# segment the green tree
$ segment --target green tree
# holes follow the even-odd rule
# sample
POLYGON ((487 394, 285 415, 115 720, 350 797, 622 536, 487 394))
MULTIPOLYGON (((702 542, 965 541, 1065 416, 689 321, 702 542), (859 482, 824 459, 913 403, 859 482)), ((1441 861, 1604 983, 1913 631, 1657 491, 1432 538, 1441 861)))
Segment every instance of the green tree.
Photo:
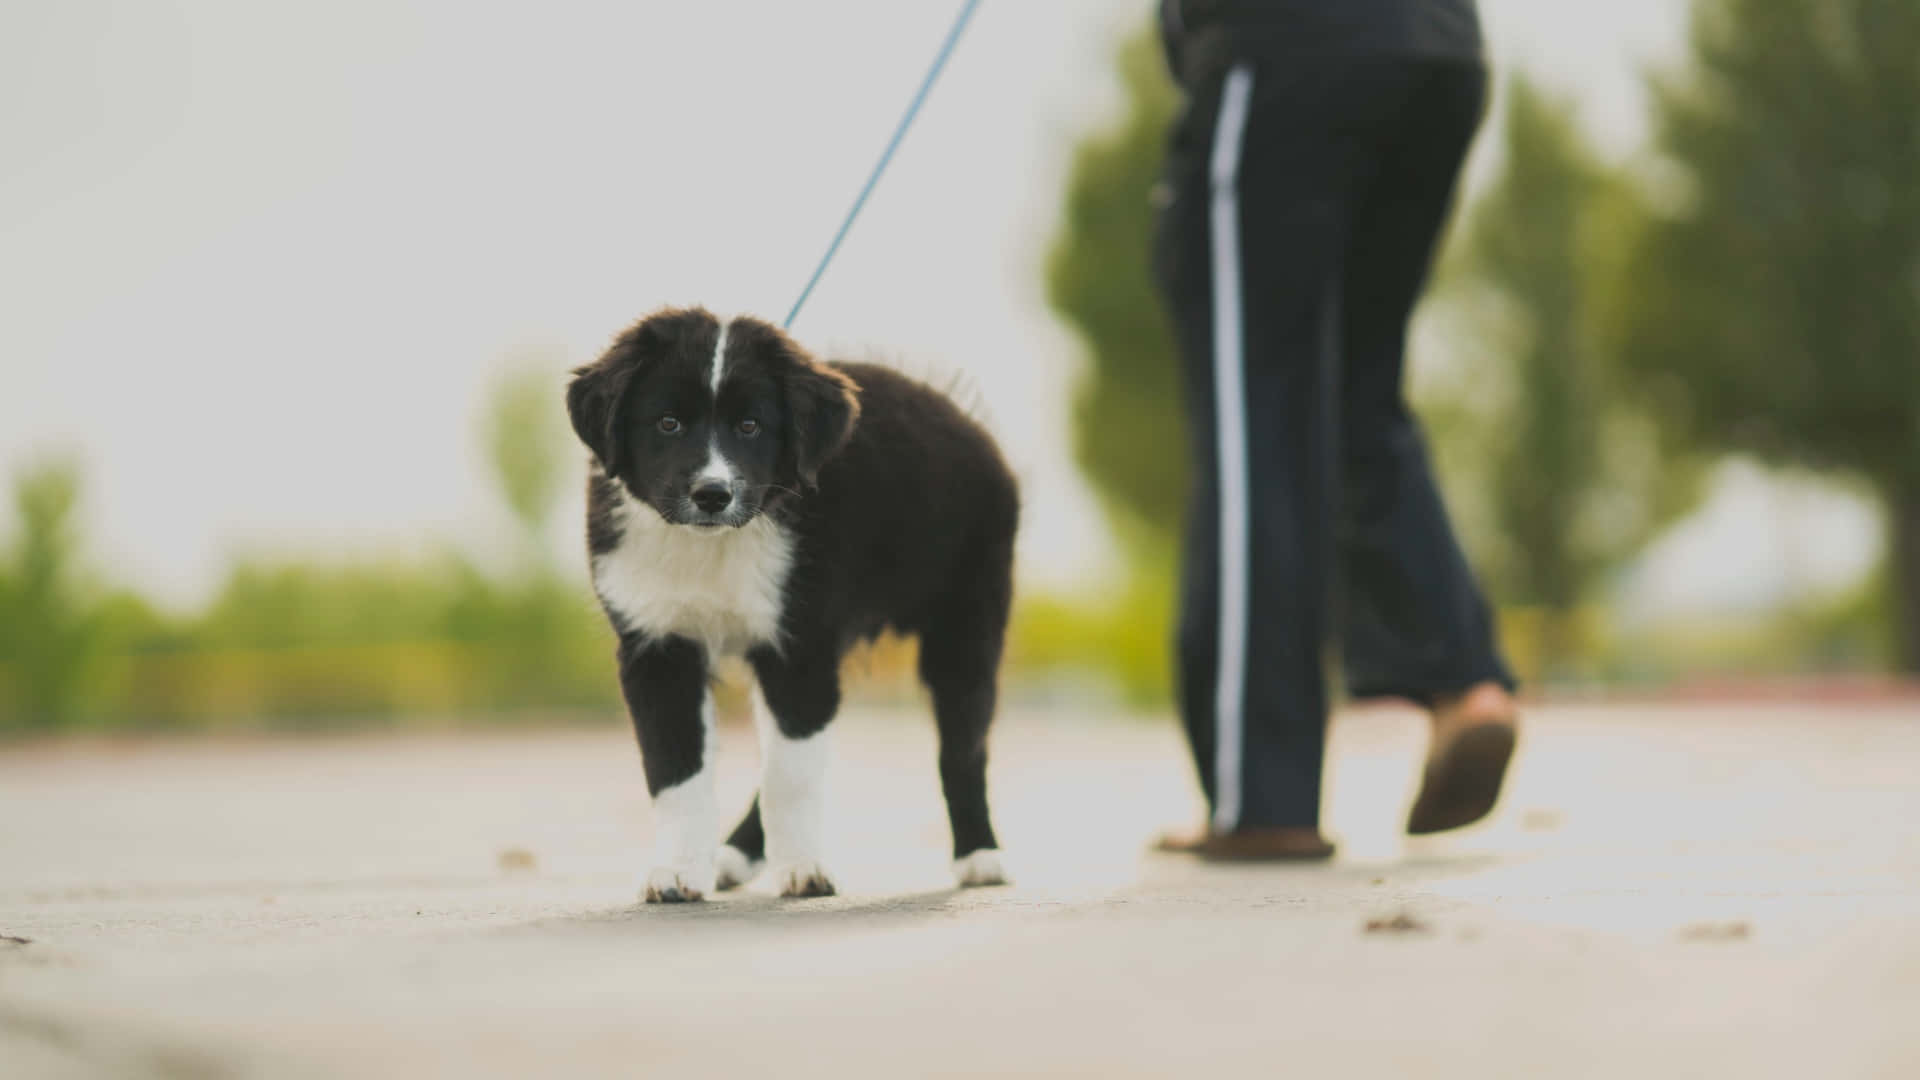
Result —
POLYGON ((0 668, 0 730, 52 730, 73 723, 97 697, 98 679, 111 634, 105 607, 83 579, 79 566, 80 543, 74 518, 81 486, 80 469, 71 461, 58 461, 30 468, 16 477, 14 494, 17 533, 0 555, 0 668))
POLYGON ((1149 272, 1152 191, 1158 181, 1165 135, 1179 101, 1150 27, 1124 40, 1116 58, 1124 95, 1124 113, 1115 126, 1090 136, 1077 148, 1070 171, 1061 226, 1052 243, 1045 272, 1049 303, 1085 343, 1090 367, 1078 387, 1072 411, 1075 457, 1133 554, 1160 562, 1172 552, 1185 508, 1189 466, 1184 453, 1167 449, 1186 446, 1174 343, 1149 272))
POLYGON ((1658 148, 1670 172, 1665 212, 1647 231, 1633 260, 1624 310, 1636 380, 1669 429, 1700 447, 1858 475, 1885 501, 1890 532, 1888 581, 1903 638, 1902 665, 1920 673, 1920 123, 1920 5, 1910 0, 1700 0, 1692 30, 1690 68, 1656 86, 1658 148))
POLYGON ((1655 530, 1695 501, 1697 472, 1664 453, 1650 418, 1622 394, 1617 335, 1611 332, 1619 273, 1640 211, 1628 187, 1589 150, 1572 107, 1518 75, 1507 85, 1502 172, 1473 208, 1441 278, 1459 362, 1442 400, 1425 402, 1440 424, 1443 464, 1477 528, 1465 529, 1500 601, 1537 608, 1544 615, 1537 645, 1545 672, 1564 672, 1577 647, 1568 619, 1597 583, 1644 546, 1655 530))
POLYGON ((532 353, 516 359, 515 368, 494 386, 482 422, 482 437, 487 457, 502 496, 522 530, 525 552, 537 567, 542 561, 541 553, 560 486, 569 464, 570 433, 561 413, 558 372, 563 366, 532 353))
POLYGON ((576 461, 576 443, 564 415, 559 373, 565 370, 564 357, 529 350, 516 357, 512 372, 495 384, 483 422, 483 441, 500 492, 521 528, 520 561, 515 572, 501 579, 491 579, 463 560, 455 560, 457 589, 447 615, 447 626, 454 638, 510 640, 518 647, 502 661, 503 673, 515 687, 537 687, 556 701, 555 674, 579 669, 576 657, 603 655, 604 623, 593 608, 590 591, 557 573, 547 542, 561 486, 576 461))

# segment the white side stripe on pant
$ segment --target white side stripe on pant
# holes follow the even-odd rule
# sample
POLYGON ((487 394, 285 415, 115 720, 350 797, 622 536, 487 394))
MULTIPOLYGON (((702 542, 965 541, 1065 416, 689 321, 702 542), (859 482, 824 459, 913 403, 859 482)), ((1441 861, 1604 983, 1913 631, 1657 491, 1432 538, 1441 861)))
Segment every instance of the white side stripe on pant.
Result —
POLYGON ((1229 72, 1224 84, 1209 168, 1215 395, 1219 494, 1219 553, 1217 663, 1215 698, 1215 830, 1229 831, 1237 826, 1241 814, 1247 615, 1249 583, 1249 508, 1241 264, 1237 182, 1253 76, 1250 66, 1241 63, 1229 72))

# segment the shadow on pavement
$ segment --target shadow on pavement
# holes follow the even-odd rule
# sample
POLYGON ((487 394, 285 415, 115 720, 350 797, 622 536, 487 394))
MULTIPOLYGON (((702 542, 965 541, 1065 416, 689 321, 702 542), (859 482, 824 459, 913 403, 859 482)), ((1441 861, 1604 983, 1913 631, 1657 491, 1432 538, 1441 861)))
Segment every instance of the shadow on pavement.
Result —
POLYGON ((786 899, 762 893, 729 892, 699 903, 649 904, 637 901, 626 906, 565 917, 534 920, 511 930, 541 929, 545 930, 572 927, 604 929, 611 926, 704 925, 720 927, 757 926, 789 922, 830 924, 881 919, 913 920, 997 906, 991 897, 1015 899, 1019 890, 1010 887, 985 890, 950 889, 882 896, 841 896, 807 899, 786 899))

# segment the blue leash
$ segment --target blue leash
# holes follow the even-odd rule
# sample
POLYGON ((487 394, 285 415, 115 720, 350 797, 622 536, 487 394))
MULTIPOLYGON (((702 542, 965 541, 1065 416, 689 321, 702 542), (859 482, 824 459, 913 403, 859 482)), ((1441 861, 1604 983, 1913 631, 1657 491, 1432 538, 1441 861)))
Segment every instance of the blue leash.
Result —
POLYGON ((965 0, 928 72, 875 167, 865 183, 826 251, 783 323, 783 328, 791 328, 802 308, 821 279, 891 160, 948 60, 980 1, 965 0))

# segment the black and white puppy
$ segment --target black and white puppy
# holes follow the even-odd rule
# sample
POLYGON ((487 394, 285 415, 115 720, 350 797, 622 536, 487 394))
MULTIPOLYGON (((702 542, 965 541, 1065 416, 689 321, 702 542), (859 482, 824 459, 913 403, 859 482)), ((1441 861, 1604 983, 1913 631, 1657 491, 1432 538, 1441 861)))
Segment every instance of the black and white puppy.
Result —
POLYGON ((989 435, 937 391, 878 365, 817 363, 778 328, 753 318, 720 319, 702 309, 666 309, 627 329, 596 362, 576 370, 567 395, 573 429, 593 453, 586 524, 594 587, 618 637, 618 677, 634 723, 656 815, 656 853, 643 890, 647 901, 689 901, 745 882, 766 862, 782 896, 829 896, 835 888, 824 861, 823 798, 828 759, 825 730, 840 704, 840 661, 851 647, 888 629, 919 636, 919 674, 931 693, 940 742, 939 770, 952 828, 956 876, 963 886, 1003 881, 986 795, 986 746, 1009 607, 1018 500, 1014 479, 989 435), (716 741, 710 684, 718 658, 743 655, 756 676, 763 771, 755 804, 722 846, 713 782, 716 741))

